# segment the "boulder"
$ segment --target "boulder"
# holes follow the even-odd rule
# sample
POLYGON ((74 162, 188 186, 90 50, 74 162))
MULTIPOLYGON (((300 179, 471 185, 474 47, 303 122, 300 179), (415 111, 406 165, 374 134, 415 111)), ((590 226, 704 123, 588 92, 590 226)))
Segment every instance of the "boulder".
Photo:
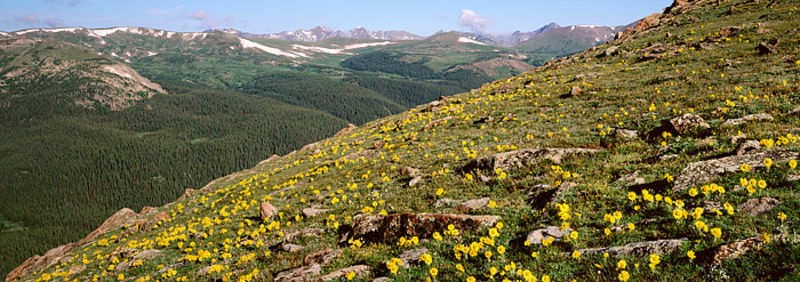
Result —
POLYGON ((378 151, 371 149, 365 149, 367 150, 363 150, 356 152, 352 153, 342 158, 342 159, 350 161, 354 161, 362 159, 370 159, 378 155, 378 151))
POLYGON ((448 214, 437 214, 421 213, 417 214, 407 213, 400 213, 398 214, 383 215, 377 214, 360 214, 353 217, 352 222, 352 231, 351 236, 354 238, 361 238, 368 242, 380 242, 389 244, 393 244, 401 237, 410 238, 414 236, 421 238, 429 237, 435 232, 440 232, 447 229, 448 225, 452 224, 458 229, 464 231, 473 231, 485 227, 493 225, 500 220, 500 216, 483 216, 448 214))
POLYGON ((456 118, 452 116, 449 116, 435 120, 432 121, 426 124, 423 128, 426 130, 439 126, 446 123, 451 120, 455 119, 456 118))
POLYGON ((330 210, 328 209, 324 209, 308 208, 304 208, 302 211, 302 212, 306 218, 314 217, 327 212, 330 210))
POLYGON ((409 187, 414 187, 421 183, 419 182, 423 182, 423 181, 422 177, 415 177, 411 179, 408 184, 409 187))
POLYGON ((768 121, 774 120, 773 116, 769 114, 765 113, 760 113, 758 114, 753 114, 744 116, 739 118, 731 119, 728 120, 723 123, 723 126, 734 126, 746 123, 746 122, 757 121, 765 121, 770 120, 768 121))
POLYGON ((633 139, 638 138, 638 132, 637 130, 619 129, 615 129, 614 132, 614 136, 618 138, 625 139, 633 139))
POLYGON ((458 204, 457 208, 458 210, 467 211, 479 210, 484 208, 488 205, 490 201, 490 197, 485 197, 485 198, 470 200, 458 204))
POLYGON ((541 210, 559 199, 562 194, 577 186, 577 183, 565 182, 555 188, 549 185, 543 184, 535 185, 528 190, 526 203, 534 210, 541 210))
POLYGON ((754 216, 764 212, 767 212, 773 209, 783 202, 775 198, 767 197, 762 197, 760 198, 756 198, 750 199, 739 205, 740 212, 746 214, 750 216, 754 216))
POLYGON ((760 151, 760 144, 758 141, 752 140, 748 140, 738 145, 736 151, 736 155, 744 155, 757 152, 760 151))
POLYGON ((413 178, 416 177, 422 176, 422 174, 420 170, 416 168, 412 167, 405 167, 400 171, 400 175, 403 176, 408 176, 413 178))
POLYGON ((601 74, 603 73, 595 72, 589 72, 587 73, 582 73, 575 76, 575 80, 581 80, 589 78, 597 78, 603 75, 601 74))
POLYGON ((434 204, 434 208, 445 208, 454 207, 460 204, 461 202, 462 201, 445 198, 437 200, 434 204))
POLYGON ((655 139, 660 137, 664 131, 674 135, 679 135, 695 137, 701 137, 709 135, 711 127, 703 118, 697 115, 687 113, 682 116, 663 121, 661 126, 647 133, 649 139, 655 139))
POLYGON ((672 190, 675 191, 687 189, 713 180, 726 174, 733 173, 739 170, 742 164, 747 164, 753 168, 758 168, 765 167, 763 160, 769 158, 776 162, 780 162, 787 161, 791 159, 797 159, 800 154, 789 151, 762 151, 748 154, 731 156, 708 160, 689 163, 676 178, 672 190))
POLYGON ((260 216, 262 220, 266 221, 271 220, 276 216, 278 215, 278 210, 268 202, 265 201, 260 204, 260 216))
POLYGON ((642 31, 652 26, 659 24, 661 15, 660 13, 654 13, 638 21, 636 25, 623 31, 616 39, 622 38, 626 38, 630 36, 635 33, 642 31))
POLYGON ((47 251, 44 255, 40 256, 36 255, 27 259, 21 264, 8 273, 6 277, 6 281, 17 281, 22 278, 46 268, 56 263, 69 252, 78 246, 78 244, 72 243, 60 246, 47 251))
POLYGON ((419 262, 419 258, 423 255, 431 252, 426 248, 419 248, 417 249, 413 249, 404 251, 398 258, 402 261, 402 267, 409 268, 415 265, 419 262))
POLYGON ((576 96, 581 94, 581 88, 578 86, 573 86, 570 91, 569 94, 571 96, 576 96))
POLYGON ((138 218, 138 214, 134 211, 127 208, 123 208, 104 221, 99 227, 88 235, 83 239, 77 242, 81 245, 92 241, 98 237, 112 230, 134 222, 138 218))
POLYGON ((340 269, 318 278, 322 281, 341 280, 347 276, 347 274, 351 272, 354 273, 356 278, 361 279, 366 279, 372 276, 372 272, 371 274, 372 267, 365 265, 357 265, 351 266, 346 268, 340 269))
POLYGON ((720 264, 730 259, 734 259, 748 252, 748 251, 761 248, 763 243, 761 237, 762 236, 749 237, 751 238, 737 240, 704 250, 696 253, 696 262, 700 264, 720 264))
POLYGON ((532 244, 539 244, 545 239, 549 237, 553 237, 555 241, 560 241, 564 237, 568 236, 573 230, 570 228, 563 229, 558 226, 549 226, 549 227, 538 229, 531 232, 527 234, 526 240, 532 244))
POLYGON ((549 159, 556 163, 560 163, 561 159, 566 155, 573 154, 594 153, 600 151, 595 149, 573 148, 535 148, 531 149, 525 149, 506 152, 483 157, 472 161, 462 168, 462 172, 467 172, 475 170, 494 171, 498 169, 504 170, 520 168, 524 168, 538 163, 547 159, 549 159))
POLYGON ((777 52, 776 46, 765 42, 761 42, 756 48, 758 51, 760 55, 765 55, 776 54, 777 52))
POLYGON ((339 256, 343 252, 341 250, 328 248, 309 254, 303 258, 303 263, 306 265, 310 265, 317 264, 324 265, 330 263, 334 259, 339 256))
POLYGON ((579 250, 581 254, 602 254, 607 253, 611 256, 616 257, 628 256, 641 257, 647 256, 651 254, 656 254, 661 255, 674 253, 679 250, 682 244, 688 240, 686 239, 664 239, 666 240, 661 240, 641 242, 632 243, 621 246, 604 247, 598 248, 583 249, 579 250))
POLYGON ((281 245, 281 249, 284 251, 291 253, 297 252, 302 250, 304 247, 299 245, 288 243, 281 245))
POLYGON ((312 277, 319 275, 322 271, 322 266, 318 264, 313 264, 311 265, 298 267, 281 272, 275 275, 274 280, 276 282, 295 282, 312 281, 312 277))
POLYGON ((614 45, 607 48, 597 56, 598 58, 607 57, 613 56, 619 53, 619 46, 614 45))

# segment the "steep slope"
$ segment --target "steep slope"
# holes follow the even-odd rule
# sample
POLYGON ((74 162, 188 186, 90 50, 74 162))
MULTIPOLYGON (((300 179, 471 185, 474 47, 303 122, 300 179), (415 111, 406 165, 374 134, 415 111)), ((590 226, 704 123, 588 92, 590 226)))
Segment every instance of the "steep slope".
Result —
POLYGON ((450 97, 343 132, 288 155, 216 181, 174 203, 138 214, 124 209, 84 242, 56 249, 21 266, 9 279, 68 279, 267 280, 311 279, 368 281, 384 276, 396 281, 555 280, 689 281, 706 280, 794 280, 798 263, 798 169, 799 77, 796 1, 681 1, 667 12, 644 21, 613 42, 517 76, 495 82, 473 92, 450 97))
POLYGON ((573 54, 604 43, 609 40, 613 39, 617 28, 604 26, 578 25, 572 26, 560 27, 549 29, 515 45, 514 47, 521 52, 529 54, 535 54, 536 57, 548 60, 555 58, 573 54))

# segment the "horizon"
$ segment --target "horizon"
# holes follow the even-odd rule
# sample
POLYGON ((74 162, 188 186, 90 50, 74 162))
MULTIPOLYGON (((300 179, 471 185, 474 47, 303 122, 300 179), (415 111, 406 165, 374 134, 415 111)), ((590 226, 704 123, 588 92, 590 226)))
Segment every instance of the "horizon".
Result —
POLYGON ((608 2, 597 2, 585 0, 573 0, 561 5, 547 1, 506 1, 502 3, 484 3, 477 1, 443 1, 432 3, 417 1, 399 3, 384 1, 365 3, 350 1, 333 3, 317 2, 305 4, 257 2, 251 0, 238 2, 239 5, 224 5, 216 2, 206 1, 179 3, 172 1, 166 4, 150 0, 140 1, 133 3, 112 4, 91 0, 42 0, 38 1, 10 3, 0 11, 4 20, 0 20, 0 31, 11 32, 39 28, 84 27, 89 29, 134 26, 181 32, 196 32, 212 29, 233 29, 254 34, 266 34, 286 31, 309 30, 317 26, 326 27, 336 31, 347 31, 359 27, 374 31, 405 31, 421 36, 430 36, 440 31, 457 31, 500 36, 509 35, 516 31, 526 32, 535 30, 550 23, 555 23, 561 26, 582 25, 620 26, 629 24, 655 12, 659 12, 670 4, 670 0, 647 1, 623 0, 608 2), (584 8, 575 9, 576 5, 584 8))

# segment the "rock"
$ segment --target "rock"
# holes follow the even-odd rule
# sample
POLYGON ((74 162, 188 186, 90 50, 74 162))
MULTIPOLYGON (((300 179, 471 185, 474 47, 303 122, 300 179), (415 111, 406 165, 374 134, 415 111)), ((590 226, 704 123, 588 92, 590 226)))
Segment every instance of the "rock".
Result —
POLYGON ((284 244, 280 247, 285 251, 291 253, 300 251, 300 250, 304 249, 304 247, 299 245, 288 243, 284 244))
POLYGON ((680 12, 682 8, 686 7, 689 4, 690 0, 674 0, 674 1, 671 6, 670 6, 665 9, 665 13, 670 14, 676 13, 680 12))
POLYGON ((752 140, 748 140, 738 145, 736 151, 736 155, 743 155, 753 153, 760 151, 760 144, 758 141, 752 140))
POLYGON ((316 149, 319 144, 319 142, 314 142, 316 143, 311 143, 303 146, 299 151, 310 151, 316 149))
POLYGON ((760 249, 762 245, 761 236, 749 237, 751 238, 737 240, 724 244, 702 251, 696 253, 696 261, 700 264, 720 264, 730 259, 736 258, 746 253, 751 250, 760 249))
POLYGON ((619 46, 618 46, 614 45, 616 46, 611 46, 607 48, 601 53, 597 56, 600 58, 604 57, 608 57, 613 56, 619 53, 619 46))
POLYGON ((267 159, 263 160, 256 165, 256 166, 260 166, 270 162, 274 160, 280 159, 280 156, 274 154, 267 159))
POLYGON ((638 185, 646 183, 645 179, 637 176, 640 172, 641 171, 637 170, 632 173, 625 175, 622 176, 614 182, 617 183, 631 185, 638 185))
POLYGON ((755 216, 761 213, 770 211, 783 202, 775 198, 767 197, 762 197, 760 198, 756 198, 750 199, 739 205, 739 209, 741 213, 744 213, 750 216, 755 216))
POLYGON ((760 55, 765 55, 776 54, 777 52, 776 46, 765 42, 761 42, 756 48, 759 52, 760 55))
POLYGON ((402 262, 402 267, 409 268, 415 265, 419 262, 419 259, 422 255, 430 253, 427 248, 420 248, 416 249, 413 249, 405 251, 398 257, 402 262))
POLYGON ((684 239, 667 239, 661 240, 632 243, 621 246, 606 247, 585 249, 579 250, 581 254, 600 254, 607 253, 611 256, 616 257, 629 256, 640 257, 647 256, 651 254, 656 254, 661 255, 674 253, 679 250, 682 244, 688 240, 684 239))
POLYGON ((422 174, 420 170, 416 168, 410 167, 405 167, 401 170, 400 175, 403 176, 408 176, 413 178, 416 177, 422 176, 422 174))
POLYGON ((485 198, 470 200, 460 203, 457 207, 457 209, 464 211, 470 211, 482 209, 488 205, 490 201, 490 198, 486 197, 485 198))
POLYGON ((348 124, 346 128, 341 129, 339 132, 335 133, 333 137, 337 137, 342 136, 347 134, 353 130, 357 128, 354 124, 348 124))
POLYGON ((765 167, 763 160, 769 158, 776 162, 780 162, 787 161, 791 159, 797 159, 800 154, 789 151, 766 151, 746 154, 689 163, 676 178, 672 190, 675 191, 681 190, 709 182, 723 175, 736 172, 740 169, 741 165, 746 163, 753 168, 765 167))
POLYGON ((622 129, 615 129, 614 131, 615 137, 623 139, 633 139, 638 138, 638 131, 634 130, 622 129))
POLYGON ((600 151, 595 149, 571 148, 535 148, 531 149, 525 149, 500 153, 489 156, 482 157, 467 164, 461 171, 466 172, 475 170, 494 171, 498 169, 505 170, 519 168, 524 168, 538 163, 546 159, 549 159, 556 163, 560 163, 561 159, 568 154, 594 153, 600 151))
POLYGON ((118 211, 110 217, 103 222, 99 227, 88 235, 77 243, 82 244, 92 241, 101 235, 106 233, 112 230, 123 226, 131 223, 138 218, 138 214, 132 210, 127 208, 123 208, 118 211))
POLYGON ((773 116, 769 114, 764 113, 760 113, 758 114, 753 114, 744 116, 740 118, 732 119, 730 119, 724 122, 722 126, 734 126, 742 124, 747 122, 754 121, 761 121, 770 120, 768 121, 774 120, 773 116))
POLYGON ((581 88, 579 86, 576 86, 572 87, 569 93, 570 96, 576 96, 581 94, 581 88))
POLYGON ((445 208, 454 207, 460 204, 462 202, 460 201, 447 198, 437 200, 434 204, 434 207, 439 208, 445 208))
POLYGON ((792 115, 800 113, 800 107, 797 107, 788 112, 789 115, 792 115))
POLYGON ((381 277, 377 278, 371 281, 374 282, 388 282, 393 281, 390 278, 386 277, 381 277))
POLYGON ((141 219, 135 220, 132 224, 133 226, 128 230, 137 231, 148 231, 155 227, 160 222, 169 220, 169 216, 166 212, 162 212, 155 215, 149 217, 145 219, 141 219))
POLYGON ((676 154, 666 154, 668 155, 663 155, 659 157, 660 160, 665 161, 677 158, 678 157, 680 157, 676 154))
POLYGON ((317 228, 302 228, 304 229, 295 230, 291 230, 285 231, 283 239, 284 242, 290 242, 302 237, 309 236, 317 236, 325 231, 323 230, 325 229, 317 228))
POLYGON ((660 13, 654 13, 638 21, 636 25, 623 31, 621 35, 617 36, 617 39, 623 38, 627 38, 633 34, 644 30, 652 26, 659 24, 661 15, 660 13))
POLYGON ((800 181, 800 175, 787 175, 786 180, 786 181, 793 182, 800 181))
POLYGON ((144 250, 139 252, 135 254, 128 260, 124 262, 118 264, 115 269, 116 271, 121 272, 127 271, 132 266, 134 262, 141 261, 150 260, 162 255, 162 251, 154 249, 150 250, 144 250))
POLYGON ((278 210, 268 202, 265 201, 260 204, 260 213, 261 219, 265 221, 270 220, 271 220, 276 216, 278 215, 278 210))
POLYGON ((372 267, 365 265, 356 265, 345 268, 337 270, 321 277, 320 278, 321 281, 338 280, 345 278, 348 273, 353 272, 356 278, 365 279, 371 277, 371 273, 372 267))
POLYGON ((662 121, 662 125, 648 133, 648 138, 653 139, 660 138, 663 132, 667 132, 674 135, 684 135, 698 137, 707 136, 710 132, 710 125, 701 117, 697 115, 687 113, 682 116, 662 121))
POLYGON ((352 238, 361 238, 369 242, 380 242, 389 244, 393 244, 401 237, 411 238, 413 236, 424 238, 429 236, 436 232, 440 232, 447 229, 448 225, 453 224, 458 230, 470 231, 493 225, 501 218, 498 216, 481 216, 449 214, 437 214, 421 213, 417 214, 407 213, 398 213, 400 214, 380 215, 360 214, 353 217, 352 222, 352 238))
POLYGON ((697 147, 707 146, 711 146, 715 144, 719 144, 716 138, 717 137, 712 136, 705 138, 695 143, 697 147))
POLYGON ((562 194, 577 186, 577 183, 565 182, 558 186, 560 187, 553 188, 552 186, 544 184, 535 185, 528 190, 526 203, 534 210, 540 210, 546 207, 551 203, 557 201, 562 194))
POLYGON ((494 121, 494 118, 491 116, 486 116, 482 117, 477 120, 473 121, 473 124, 480 124, 492 122, 494 121))
POLYGON ((339 256, 343 252, 341 250, 328 248, 310 254, 303 258, 303 263, 306 265, 311 265, 315 264, 324 265, 330 263, 334 259, 339 256))
POLYGON ((354 161, 362 159, 370 159, 378 155, 378 151, 371 149, 365 149, 367 150, 363 150, 356 152, 352 153, 342 158, 342 159, 350 161, 354 161))
POLYGON ((596 78, 602 76, 602 73, 596 72, 591 72, 587 73, 582 73, 575 76, 575 80, 582 80, 588 78, 596 78))
POLYGON ((36 255, 27 259, 21 264, 8 273, 6 277, 6 281, 16 281, 35 272, 37 272, 50 266, 56 263, 69 252, 78 246, 79 244, 71 243, 48 250, 44 255, 40 256, 36 255))
POLYGON ((409 187, 414 187, 418 184, 423 181, 422 177, 415 177, 411 179, 408 184, 409 187))
POLYGON ((311 264, 313 265, 299 267, 287 270, 279 273, 275 275, 274 280, 276 282, 296 282, 311 281, 311 278, 318 275, 322 272, 322 267, 318 264, 311 264))
POLYGON ((304 208, 302 211, 302 212, 306 218, 314 217, 327 212, 330 210, 328 209, 324 209, 308 208, 304 208))
POLYGON ((441 118, 430 122, 423 127, 426 130, 433 128, 446 123, 449 121, 454 119, 454 117, 452 116, 446 116, 448 117, 441 118))
POLYGON ((563 229, 557 226, 551 226, 544 228, 535 230, 527 234, 526 240, 532 244, 539 244, 545 239, 549 237, 553 237, 555 241, 560 241, 564 237, 569 235, 573 230, 570 228, 563 229))

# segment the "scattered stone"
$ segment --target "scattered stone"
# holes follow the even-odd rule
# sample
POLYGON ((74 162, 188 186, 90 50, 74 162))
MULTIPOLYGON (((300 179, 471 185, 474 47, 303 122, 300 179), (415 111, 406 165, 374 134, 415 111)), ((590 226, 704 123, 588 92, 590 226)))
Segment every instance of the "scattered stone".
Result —
POLYGON ((303 258, 303 263, 306 265, 311 265, 316 264, 325 265, 329 263, 334 259, 339 256, 343 252, 341 250, 328 248, 310 254, 303 258))
POLYGON ((788 175, 786 179, 786 181, 793 182, 800 181, 800 175, 788 175))
POLYGON ((278 213, 277 209, 268 202, 265 201, 260 204, 260 213, 261 219, 265 221, 270 220, 272 220, 276 215, 277 217, 278 213))
POLYGON ((328 209, 324 209, 308 208, 304 208, 302 211, 302 212, 306 218, 314 217, 327 212, 330 210, 328 209))
POLYGON ((780 162, 787 161, 791 159, 797 159, 800 154, 789 151, 763 151, 760 152, 731 156, 708 160, 689 163, 675 179, 673 191, 683 190, 700 184, 709 182, 725 174, 733 173, 739 170, 742 164, 747 164, 753 168, 765 167, 763 160, 769 158, 776 162, 780 162))
POLYGON ((640 257, 647 256, 651 254, 656 254, 661 255, 674 253, 679 250, 682 244, 688 240, 684 239, 667 239, 661 240, 632 243, 621 246, 606 247, 585 249, 578 250, 582 254, 600 254, 607 253, 611 256, 615 257, 628 256, 640 257))
POLYGON ((618 54, 619 48, 618 46, 610 46, 597 56, 601 58, 604 57, 609 57, 618 54))
POLYGON ((652 139, 660 138, 663 132, 667 132, 674 135, 684 135, 697 137, 706 136, 710 133, 710 125, 701 117, 697 115, 687 113, 682 116, 662 121, 662 125, 660 127, 656 128, 648 133, 648 137, 652 139))
POLYGON ((588 73, 582 73, 575 76, 575 80, 581 80, 589 78, 597 78, 603 75, 601 74, 603 73, 595 72, 590 72, 588 73))
POLYGON ((498 169, 505 170, 517 168, 523 168, 540 162, 546 159, 549 159, 556 163, 560 163, 561 159, 568 154, 594 153, 600 151, 595 149, 573 148, 535 148, 531 149, 525 149, 500 153, 480 158, 469 163, 462 169, 463 173, 475 170, 494 171, 498 169))
POLYGON ((317 236, 325 231, 321 228, 301 228, 303 229, 285 231, 283 239, 284 242, 291 242, 299 238, 309 236, 317 236))
POLYGON ((303 266, 291 269, 278 273, 274 278, 274 282, 298 282, 309 281, 313 277, 319 275, 322 271, 321 265, 317 264, 313 264, 308 266, 303 266))
POLYGON ((365 265, 357 265, 355 266, 351 266, 346 268, 340 269, 330 273, 319 278, 321 281, 338 280, 345 278, 348 273, 353 272, 356 278, 365 279, 371 277, 371 271, 372 267, 365 265))
POLYGON ((677 158, 678 157, 680 157, 676 154, 666 154, 668 155, 663 155, 659 157, 660 160, 665 161, 677 158))
POLYGON ((617 183, 632 185, 638 185, 646 183, 646 181, 644 178, 638 177, 639 172, 641 171, 637 170, 632 173, 622 176, 614 182, 617 183))
POLYGON ((446 123, 449 121, 454 119, 454 117, 452 116, 446 116, 448 117, 441 118, 430 122, 423 127, 426 130, 433 128, 446 123))
POLYGON ((410 167, 405 167, 401 170, 400 175, 403 176, 418 177, 422 175, 420 170, 416 168, 410 167))
POLYGON ((748 140, 738 145, 736 152, 736 155, 743 155, 753 153, 760 151, 760 144, 758 141, 752 140, 748 140))
POLYGON ((761 42, 756 48, 759 52, 760 55, 765 55, 776 54, 777 52, 776 46, 777 44, 774 45, 767 42, 761 42))
POLYGON ((446 214, 437 214, 421 213, 417 214, 406 213, 381 215, 360 214, 353 217, 352 234, 352 238, 361 238, 369 242, 395 243, 401 237, 409 238, 415 236, 422 238, 428 237, 435 232, 440 232, 447 229, 448 225, 453 224, 458 230, 474 230, 493 225, 501 218, 498 216, 484 216, 468 215, 446 214))
POLYGON ((545 239, 549 237, 553 237, 556 242, 567 236, 573 231, 571 228, 562 229, 561 227, 557 226, 549 226, 549 227, 538 229, 531 232, 527 235, 526 240, 532 244, 539 244, 545 239))
POLYGON ((749 237, 751 238, 737 240, 724 244, 702 251, 696 253, 696 261, 700 264, 720 264, 730 259, 736 258, 746 253, 751 250, 760 249, 762 245, 762 241, 761 236, 749 237))
POLYGON ((302 250, 304 247, 299 245, 288 243, 284 244, 281 247, 284 251, 292 253, 295 252, 302 250))
POLYGON ((421 183, 423 181, 422 177, 420 177, 418 176, 411 179, 408 184, 409 187, 414 187, 421 183))
POLYGON ((775 198, 767 197, 763 197, 757 198, 750 199, 739 205, 740 212, 744 213, 750 216, 755 216, 761 213, 770 211, 782 203, 783 202, 775 198))
POLYGON ((774 120, 773 116, 769 114, 765 113, 761 113, 757 114, 753 114, 744 116, 740 118, 726 120, 723 124, 723 126, 734 126, 742 124, 747 122, 754 121, 763 121, 770 120, 768 121, 774 120))
POLYGON ((390 278, 386 277, 380 277, 375 279, 371 282, 388 282, 393 281, 390 278))
POLYGON ((482 209, 488 205, 490 201, 490 197, 485 197, 485 198, 470 200, 460 203, 457 207, 458 210, 467 211, 479 210, 482 209))
POLYGON ((578 86, 573 86, 570 91, 569 94, 571 96, 575 96, 580 95, 581 91, 581 88, 578 86))
POLYGON ((417 249, 413 249, 405 251, 398 257, 402 262, 402 267, 409 268, 417 263, 418 263, 420 257, 425 254, 430 253, 427 248, 419 248, 417 249))
POLYGON ((528 190, 526 203, 534 210, 540 210, 548 206, 549 204, 558 200, 562 194, 577 186, 577 183, 565 182, 558 186, 560 187, 553 188, 552 186, 544 184, 535 185, 528 190))
POLYGON ((371 149, 365 149, 367 150, 363 150, 356 152, 352 153, 342 158, 345 160, 352 161, 354 161, 359 160, 363 158, 364 159, 370 159, 378 155, 378 151, 371 149))
POLYGON ((617 138, 626 139, 633 139, 638 138, 638 131, 636 130, 622 129, 615 129, 614 133, 617 138))
POLYGON ((434 207, 439 208, 445 208, 454 207, 460 204, 462 202, 460 201, 447 198, 437 200, 434 204, 434 207))

